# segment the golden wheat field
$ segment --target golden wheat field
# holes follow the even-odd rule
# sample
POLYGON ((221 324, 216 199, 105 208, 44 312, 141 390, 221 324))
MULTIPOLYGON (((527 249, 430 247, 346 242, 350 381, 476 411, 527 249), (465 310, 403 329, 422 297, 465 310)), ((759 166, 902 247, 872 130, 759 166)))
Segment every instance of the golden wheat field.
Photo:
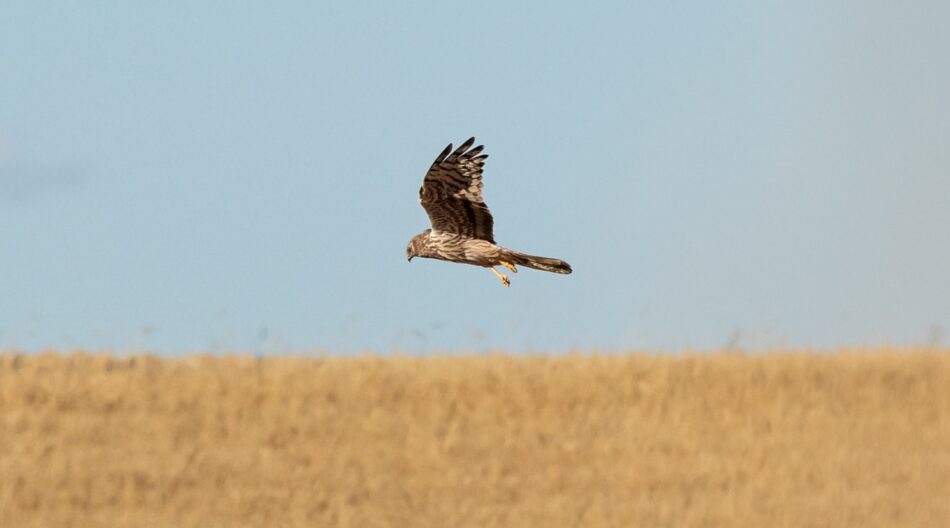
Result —
POLYGON ((565 526, 950 527, 950 350, 868 349, 821 354, 782 352, 757 355, 617 355, 309 358, 191 357, 171 360, 147 356, 123 358, 82 354, 0 355, 0 526, 7 527, 417 527, 565 526))

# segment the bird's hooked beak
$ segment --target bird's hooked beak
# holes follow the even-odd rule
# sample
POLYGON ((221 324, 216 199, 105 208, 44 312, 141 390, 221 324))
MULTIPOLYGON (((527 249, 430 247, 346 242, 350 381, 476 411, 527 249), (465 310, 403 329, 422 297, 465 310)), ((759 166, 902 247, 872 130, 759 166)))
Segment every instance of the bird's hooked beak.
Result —
POLYGON ((408 256, 407 261, 411 263, 411 261, 413 258, 413 256, 408 256))

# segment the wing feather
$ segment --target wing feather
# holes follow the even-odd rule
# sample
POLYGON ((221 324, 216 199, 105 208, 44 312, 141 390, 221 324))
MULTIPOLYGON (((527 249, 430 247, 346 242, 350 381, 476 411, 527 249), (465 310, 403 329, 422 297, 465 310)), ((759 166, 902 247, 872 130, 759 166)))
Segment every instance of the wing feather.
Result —
POLYGON ((482 178, 483 166, 488 154, 480 154, 484 147, 481 145, 471 148, 475 140, 473 136, 454 150, 451 143, 440 153, 425 176, 420 192, 420 201, 430 220, 433 230, 486 240, 493 243, 493 218, 482 196, 482 178))

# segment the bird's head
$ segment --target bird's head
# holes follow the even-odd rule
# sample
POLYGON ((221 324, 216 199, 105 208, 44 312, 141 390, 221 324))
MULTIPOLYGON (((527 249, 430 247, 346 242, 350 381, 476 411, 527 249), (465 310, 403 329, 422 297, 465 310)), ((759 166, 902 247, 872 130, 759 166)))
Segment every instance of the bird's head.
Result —
POLYGON ((431 229, 426 229, 426 230, 413 237, 409 242, 406 249, 407 260, 411 262, 412 258, 416 256, 425 256, 424 250, 426 246, 431 229))

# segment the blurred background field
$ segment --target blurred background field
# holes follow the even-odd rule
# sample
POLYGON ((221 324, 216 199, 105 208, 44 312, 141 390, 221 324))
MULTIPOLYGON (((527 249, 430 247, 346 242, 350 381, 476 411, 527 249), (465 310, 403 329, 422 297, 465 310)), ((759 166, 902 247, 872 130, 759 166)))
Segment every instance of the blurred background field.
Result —
POLYGON ((802 351, 774 351, 768 354, 510 356, 295 358, 288 357, 196 356, 181 359, 77 354, 0 355, 0 526, 20 527, 465 526, 891 526, 950 526, 950 350, 873 348, 815 354, 802 351))

